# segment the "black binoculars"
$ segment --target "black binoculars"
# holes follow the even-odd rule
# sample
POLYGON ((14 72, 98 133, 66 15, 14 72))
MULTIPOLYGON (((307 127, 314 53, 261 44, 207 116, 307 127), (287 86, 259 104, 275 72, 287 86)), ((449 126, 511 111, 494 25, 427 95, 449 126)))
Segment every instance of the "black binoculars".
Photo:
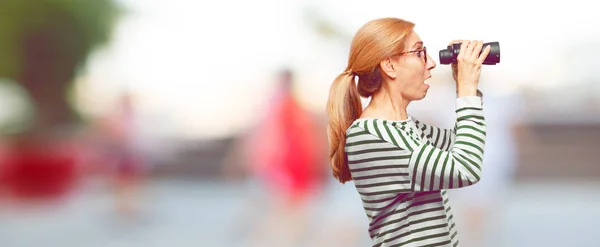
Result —
MULTIPOLYGON (((455 43, 448 46, 447 49, 441 50, 439 52, 440 64, 449 64, 457 62, 456 58, 460 51, 461 43, 455 43)), ((491 42, 487 43, 484 43, 481 50, 482 52, 487 46, 491 46, 491 49, 488 55, 482 64, 489 65, 494 65, 500 62, 500 49, 499 42, 491 42)))

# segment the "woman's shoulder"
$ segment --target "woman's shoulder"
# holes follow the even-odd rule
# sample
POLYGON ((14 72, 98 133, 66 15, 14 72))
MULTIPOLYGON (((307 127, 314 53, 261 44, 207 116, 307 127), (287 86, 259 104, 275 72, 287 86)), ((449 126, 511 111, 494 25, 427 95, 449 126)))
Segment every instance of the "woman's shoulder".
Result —
POLYGON ((366 124, 367 129, 369 125, 383 125, 394 126, 403 122, 404 121, 398 121, 388 120, 383 118, 371 117, 362 117, 353 121, 353 122, 350 127, 365 127, 366 124))
POLYGON ((411 122, 415 120, 415 119, 412 115, 408 115, 406 120, 392 120, 384 118, 373 116, 372 117, 368 116, 362 116, 354 121, 353 124, 360 123, 364 124, 365 123, 379 124, 392 125, 406 124, 411 122))
POLYGON ((415 137, 416 133, 411 126, 414 125, 412 118, 406 119, 408 120, 397 121, 380 118, 362 118, 356 119, 346 131, 347 143, 351 143, 351 147, 359 144, 368 144, 381 145, 383 142, 403 150, 411 151, 416 147, 420 145, 419 141, 415 137))
POLYGON ((365 132, 373 134, 378 134, 379 136, 382 131, 389 132, 389 130, 397 128, 402 128, 407 125, 414 121, 410 115, 407 120, 390 120, 382 118, 372 117, 362 117, 354 120, 347 130, 347 135, 358 132, 365 132))

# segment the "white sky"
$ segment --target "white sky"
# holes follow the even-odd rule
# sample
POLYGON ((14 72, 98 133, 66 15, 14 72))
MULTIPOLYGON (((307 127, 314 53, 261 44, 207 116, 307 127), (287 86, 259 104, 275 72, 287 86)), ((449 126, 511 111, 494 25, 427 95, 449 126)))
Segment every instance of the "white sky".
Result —
MULTIPOLYGON (((172 0, 168 1, 121 0, 131 11, 121 22, 111 44, 96 54, 89 63, 88 74, 80 79, 79 98, 81 109, 93 115, 107 110, 114 95, 123 88, 131 88, 138 97, 138 106, 148 120, 147 124, 154 132, 191 138, 207 138, 225 136, 249 124, 260 115, 260 110, 270 96, 273 72, 280 67, 291 65, 298 72, 299 92, 305 103, 316 111, 323 111, 331 81, 345 66, 348 47, 345 43, 325 42, 318 38, 303 19, 302 7, 314 6, 327 18, 351 35, 369 19, 388 16, 403 18, 417 23, 416 30, 424 41, 433 58, 438 61, 437 51, 444 48, 451 39, 461 38, 500 41, 502 56, 500 65, 485 68, 483 72, 502 82, 493 86, 500 88, 512 88, 522 85, 541 88, 557 87, 568 74, 561 62, 566 44, 588 40, 600 41, 600 32, 595 27, 600 23, 590 4, 583 0, 570 1, 566 4, 529 1, 396 1, 323 0, 301 1, 297 0, 205 1, 172 0)), ((438 64, 434 77, 449 68, 438 64)))

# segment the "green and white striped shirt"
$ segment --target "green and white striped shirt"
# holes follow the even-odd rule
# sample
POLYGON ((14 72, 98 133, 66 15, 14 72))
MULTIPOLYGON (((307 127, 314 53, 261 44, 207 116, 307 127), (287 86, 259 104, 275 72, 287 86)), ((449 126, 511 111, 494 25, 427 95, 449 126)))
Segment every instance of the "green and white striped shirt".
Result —
POLYGON ((478 182, 481 178, 486 128, 482 106, 482 98, 475 96, 457 98, 456 103, 457 120, 453 129, 442 129, 424 124, 410 117, 403 121, 391 121, 369 118, 357 119, 347 130, 346 150, 351 174, 357 190, 361 197, 366 214, 370 221, 369 233, 374 245, 378 247, 395 246, 458 246, 458 236, 445 189, 455 189, 472 185, 478 182))

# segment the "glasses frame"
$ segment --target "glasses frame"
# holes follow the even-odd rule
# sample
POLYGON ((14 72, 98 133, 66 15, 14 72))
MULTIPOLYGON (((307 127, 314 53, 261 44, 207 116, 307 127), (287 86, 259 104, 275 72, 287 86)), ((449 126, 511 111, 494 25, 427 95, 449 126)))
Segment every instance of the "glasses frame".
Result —
POLYGON ((399 53, 398 56, 399 56, 411 53, 416 53, 418 57, 423 57, 426 64, 427 62, 427 51, 425 46, 421 49, 420 49, 409 51, 399 53))

